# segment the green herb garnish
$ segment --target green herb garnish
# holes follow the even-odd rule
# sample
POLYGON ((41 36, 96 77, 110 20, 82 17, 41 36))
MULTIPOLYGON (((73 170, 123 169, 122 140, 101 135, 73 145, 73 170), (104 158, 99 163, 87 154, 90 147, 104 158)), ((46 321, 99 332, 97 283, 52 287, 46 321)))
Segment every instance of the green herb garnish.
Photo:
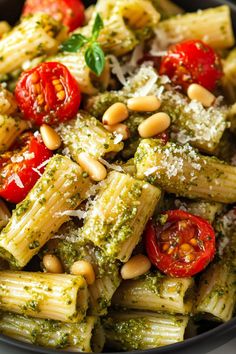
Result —
POLYGON ((65 42, 61 46, 61 51, 70 52, 78 52, 81 48, 86 46, 85 55, 85 61, 87 66, 98 76, 103 72, 105 65, 105 56, 103 51, 100 45, 97 41, 97 39, 101 30, 104 26, 103 21, 99 14, 96 14, 95 20, 93 25, 91 37, 86 37, 81 34, 74 34, 65 42))

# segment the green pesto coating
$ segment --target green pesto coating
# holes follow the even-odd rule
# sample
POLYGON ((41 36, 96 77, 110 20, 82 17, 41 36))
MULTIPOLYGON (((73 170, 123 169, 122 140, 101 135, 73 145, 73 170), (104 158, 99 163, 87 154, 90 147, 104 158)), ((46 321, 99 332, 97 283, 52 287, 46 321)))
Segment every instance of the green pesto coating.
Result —
POLYGON ((90 316, 85 318, 82 322, 74 324, 69 324, 57 321, 31 318, 26 316, 19 315, 8 313, 2 313, 0 316, 0 333, 7 335, 16 339, 19 339, 24 342, 29 342, 36 345, 40 345, 44 347, 56 349, 65 349, 69 348, 77 351, 86 352, 92 352, 93 340, 93 331, 96 326, 99 330, 100 322, 97 318, 90 316))
MULTIPOLYGON (((142 233, 147 220, 151 216, 158 201, 160 191, 142 181, 135 179, 130 176, 116 172, 111 172, 108 177, 104 182, 97 197, 89 209, 82 230, 82 237, 91 241, 99 247, 103 248, 107 255, 117 258, 125 262, 127 255, 125 249, 126 249, 125 242, 132 242, 132 249, 137 244, 142 233)), ((128 253, 132 252, 130 247, 128 253)))
POLYGON ((183 340, 184 332, 188 321, 188 317, 180 316, 175 316, 162 313, 159 314, 150 312, 127 311, 121 312, 110 313, 103 321, 108 348, 111 348, 121 350, 141 350, 154 348, 181 341, 183 340))
POLYGON ((130 319, 125 320, 127 321, 113 321, 113 319, 109 317, 103 321, 104 327, 107 332, 111 331, 113 335, 112 338, 113 341, 122 341, 122 349, 126 351, 130 350, 134 350, 143 349, 142 344, 143 332, 148 330, 148 327, 146 323, 144 318, 130 319))
POLYGON ((169 142, 165 146, 159 139, 143 139, 139 146, 135 155, 135 162, 137 170, 137 177, 141 179, 145 178, 148 182, 161 187, 167 192, 190 198, 201 198, 222 203, 232 203, 236 202, 236 193, 235 189, 236 173, 236 167, 228 165, 214 157, 207 157, 200 154, 189 145, 185 144, 184 146, 169 142))
POLYGON ((87 176, 83 176, 81 168, 76 164, 66 157, 59 155, 54 155, 50 160, 42 176, 37 182, 25 199, 17 205, 7 225, 2 231, 0 235, 0 253, 2 257, 8 260, 12 268, 23 268, 28 262, 52 236, 64 222, 69 219, 65 216, 60 214, 69 209, 75 209, 86 196, 87 191, 91 185, 90 181, 87 176), (46 225, 44 221, 47 216, 51 222, 46 225), (58 212, 59 214, 55 217, 58 212))
MULTIPOLYGON (((60 259, 62 261, 65 271, 69 272, 72 265, 76 261, 85 259, 89 260, 92 264, 94 268, 96 275, 97 279, 101 278, 106 275, 112 276, 114 280, 118 275, 118 265, 117 261, 109 256, 107 256, 103 249, 95 246, 91 241, 84 239, 81 234, 81 230, 75 222, 69 221, 63 225, 56 235, 56 245, 53 251, 60 259), (60 239, 61 236, 64 239, 60 239)), ((43 253, 48 253, 47 245, 46 245, 43 253)))

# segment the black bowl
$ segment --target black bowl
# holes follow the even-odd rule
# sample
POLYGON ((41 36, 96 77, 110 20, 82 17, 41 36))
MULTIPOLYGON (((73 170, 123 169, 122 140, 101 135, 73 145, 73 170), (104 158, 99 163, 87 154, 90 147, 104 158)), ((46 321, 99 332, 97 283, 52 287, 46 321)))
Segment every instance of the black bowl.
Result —
MULTIPOLYGON (((191 354, 193 348, 198 350, 199 353, 203 354, 220 346, 227 342, 236 336, 236 317, 230 321, 195 337, 186 340, 182 342, 155 349, 142 351, 136 351, 137 354, 191 354)), ((230 1, 216 0, 175 0, 176 3, 188 11, 196 11, 197 9, 201 9, 227 4, 231 7, 235 33, 236 35, 236 4, 230 1)), ((19 17, 24 1, 25 0, 0 0, 0 20, 8 20, 10 23, 14 24, 19 17)), ((58 351, 40 347, 30 344, 26 344, 17 340, 12 339, 4 335, 0 335, 0 341, 22 349, 37 353, 48 354, 58 353, 58 351)), ((84 0, 84 2, 87 6, 95 1, 84 0)), ((60 351, 60 353, 71 354, 67 351, 60 351)))

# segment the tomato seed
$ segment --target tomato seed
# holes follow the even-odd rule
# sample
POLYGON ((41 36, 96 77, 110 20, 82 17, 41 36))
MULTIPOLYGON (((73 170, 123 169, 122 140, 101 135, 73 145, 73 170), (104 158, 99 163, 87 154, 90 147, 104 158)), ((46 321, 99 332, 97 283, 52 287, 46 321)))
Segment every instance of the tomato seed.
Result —
POLYGON ((36 71, 31 75, 30 79, 31 77, 31 80, 32 84, 36 84, 39 80, 39 76, 37 72, 36 71))
POLYGON ((55 86, 55 90, 58 92, 63 91, 63 86, 60 84, 56 85, 55 86))
POLYGON ((198 244, 198 243, 197 239, 193 238, 188 242, 192 245, 195 246, 199 245, 198 244))
POLYGON ((65 98, 65 92, 66 91, 62 90, 58 92, 57 95, 58 100, 59 100, 63 101, 65 98))

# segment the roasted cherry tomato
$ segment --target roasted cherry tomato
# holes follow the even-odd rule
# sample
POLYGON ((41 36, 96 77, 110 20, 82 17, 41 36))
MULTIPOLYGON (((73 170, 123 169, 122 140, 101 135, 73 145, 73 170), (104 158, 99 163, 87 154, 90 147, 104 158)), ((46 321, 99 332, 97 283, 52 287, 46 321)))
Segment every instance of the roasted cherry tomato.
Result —
POLYGON ((174 210, 163 213, 162 218, 163 223, 158 223, 154 224, 151 220, 148 224, 145 231, 145 240, 146 250, 150 260, 156 267, 164 273, 174 277, 189 277, 198 273, 204 269, 214 257, 215 251, 215 236, 213 228, 206 220, 181 210, 174 210))
POLYGON ((82 1, 78 0, 26 0, 26 2, 23 11, 23 16, 36 13, 37 12, 42 12, 46 13, 50 15, 63 24, 68 27, 71 32, 82 25, 85 19, 85 10, 82 1))
POLYGON ((212 92, 216 87, 223 74, 220 58, 212 48, 200 40, 188 40, 175 45, 171 46, 166 56, 163 57, 160 68, 159 73, 167 75, 171 79, 174 84, 179 85, 185 90, 187 90, 188 86, 193 83, 199 84, 212 92))
POLYGON ((12 203, 19 203, 24 199, 35 184, 44 170, 45 166, 43 163, 47 160, 52 157, 52 153, 44 144, 40 136, 34 136, 32 132, 27 132, 20 137, 14 146, 14 149, 5 153, 0 156, 0 196, 12 203))
POLYGON ((79 108, 81 100, 81 96, 79 87, 76 81, 65 66, 59 63, 51 62, 40 64, 36 67, 22 74, 16 86, 15 93, 16 98, 19 108, 23 112, 25 119, 29 120, 39 125, 43 123, 56 124, 73 118, 76 114, 79 108))

